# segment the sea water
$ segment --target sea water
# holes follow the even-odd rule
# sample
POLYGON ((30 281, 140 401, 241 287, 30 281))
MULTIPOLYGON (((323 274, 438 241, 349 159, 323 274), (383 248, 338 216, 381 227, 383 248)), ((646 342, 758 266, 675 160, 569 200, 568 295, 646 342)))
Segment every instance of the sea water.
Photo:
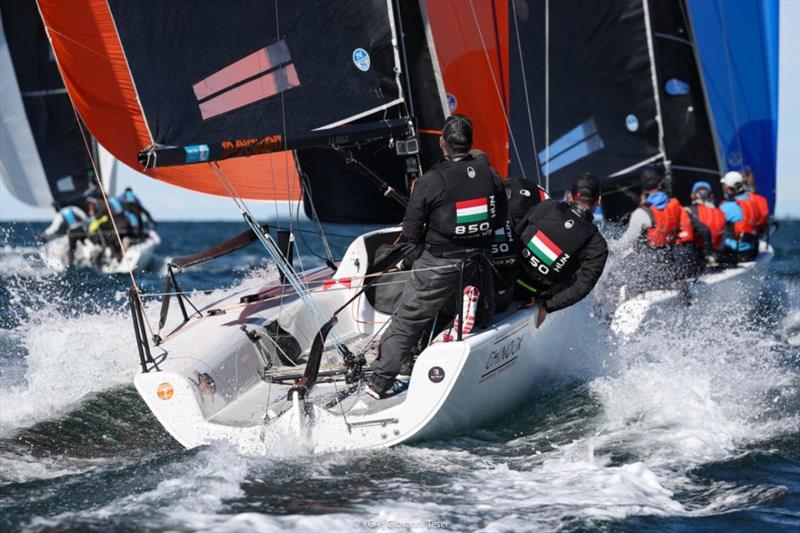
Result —
MULTIPOLYGON (((591 372, 558 381, 515 413, 467 436, 390 449, 310 456, 289 444, 264 457, 247 457, 224 443, 187 451, 172 440, 140 400, 130 381, 139 366, 125 294, 131 279, 83 270, 51 271, 38 259, 32 235, 43 228, 24 224, 0 224, 0 530, 149 529, 244 531, 290 528, 304 530, 481 530, 490 531, 569 530, 794 530, 800 524, 800 223, 785 222, 773 242, 777 252, 757 307, 740 317, 725 309, 684 322, 654 325, 641 335, 596 346, 600 363, 591 372)), ((201 304, 227 288, 259 285, 276 274, 255 244, 244 251, 182 273, 182 284, 189 290, 217 289, 215 294, 194 293, 193 300, 201 304)), ((144 292, 160 292, 168 259, 195 252, 243 230, 241 223, 163 223, 158 227, 163 243, 150 270, 136 274, 144 292)), ((320 264, 322 252, 312 233, 300 232, 298 242, 302 267, 320 264)), ((332 247, 340 255, 357 229, 330 227, 332 247)), ((158 301, 147 301, 148 320, 157 323, 158 301)))

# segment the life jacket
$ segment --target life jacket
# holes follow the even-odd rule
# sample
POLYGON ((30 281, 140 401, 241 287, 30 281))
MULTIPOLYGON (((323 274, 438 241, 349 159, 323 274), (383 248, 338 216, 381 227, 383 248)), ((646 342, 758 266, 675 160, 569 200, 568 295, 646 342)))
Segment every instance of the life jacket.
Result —
POLYGON ((68 206, 61 209, 59 212, 66 223, 71 226, 79 222, 77 215, 72 207, 68 206))
POLYGON ((545 190, 528 179, 511 179, 505 180, 503 184, 508 202, 508 214, 506 224, 500 228, 496 229, 493 236, 491 247, 491 259, 494 266, 498 267, 509 266, 515 264, 518 251, 519 237, 513 232, 516 226, 532 208, 542 201, 550 198, 545 190))
POLYGON ((758 207, 760 216, 756 224, 756 230, 760 233, 764 232, 767 228, 769 213, 769 206, 766 197, 753 192, 749 193, 750 198, 758 207))
MULTIPOLYGON (((692 205, 691 209, 693 216, 698 222, 703 224, 708 228, 711 238, 711 245, 714 250, 719 249, 721 245, 726 223, 725 216, 723 212, 718 208, 705 205, 692 205)), ((700 235, 696 234, 694 241, 696 246, 702 248, 704 244, 700 235)))
POLYGON ((119 197, 111 197, 111 195, 108 199, 108 203, 111 210, 114 215, 119 214, 123 212, 123 204, 119 197))
POLYGON ((522 232, 520 242, 520 263, 526 272, 543 286, 551 286, 567 279, 575 273, 580 266, 578 259, 579 254, 598 230, 591 221, 587 221, 584 215, 565 202, 551 200, 547 200, 551 205, 538 220, 531 222, 522 232))
POLYGON ((671 198, 663 209, 659 210, 649 204, 645 204, 650 215, 652 226, 646 230, 646 242, 651 246, 657 248, 693 242, 693 231, 688 216, 676 199, 671 198))
POLYGON ((734 223, 733 228, 734 238, 741 241, 743 237, 747 238, 760 233, 759 226, 762 217, 762 213, 758 203, 750 193, 747 198, 735 199, 735 201, 742 211, 742 220, 734 223))
POLYGON ((468 247, 488 247, 492 240, 494 230, 503 226, 504 222, 501 217, 498 203, 506 200, 498 196, 505 193, 487 163, 481 159, 470 156, 462 159, 442 161, 431 169, 443 180, 444 202, 429 214, 428 229, 434 231, 456 245, 468 247))

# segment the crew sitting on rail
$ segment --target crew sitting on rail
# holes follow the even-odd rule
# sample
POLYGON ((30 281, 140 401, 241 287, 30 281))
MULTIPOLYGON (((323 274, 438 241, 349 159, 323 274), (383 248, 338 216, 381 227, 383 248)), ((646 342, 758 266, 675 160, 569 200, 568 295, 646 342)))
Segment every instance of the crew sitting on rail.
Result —
POLYGON ((118 198, 121 203, 126 215, 132 223, 132 227, 136 230, 136 234, 141 237, 145 235, 148 229, 156 225, 156 223, 149 211, 143 205, 141 201, 133 192, 131 187, 127 187, 123 193, 118 198))
POLYGON ((618 242, 622 255, 629 288, 634 293, 670 286, 674 281, 687 277, 691 270, 693 252, 690 247, 694 240, 692 227, 690 218, 677 200, 669 197, 663 189, 664 178, 660 171, 654 168, 648 168, 641 174, 642 203, 631 215, 628 227, 618 242))
POLYGON ((758 205, 760 212, 760 217, 755 225, 758 232, 762 238, 765 238, 769 223, 770 213, 768 201, 766 197, 757 193, 756 188, 756 182, 754 174, 750 167, 745 166, 742 171, 745 192, 749 194, 751 199, 758 205))
POLYGON ((68 264, 74 263, 74 253, 78 242, 82 240, 86 237, 86 224, 89 218, 85 212, 80 207, 73 205, 62 207, 56 201, 52 205, 57 211, 56 215, 51 223, 39 236, 45 240, 62 235, 67 235, 68 239, 68 264))
POLYGON ((585 174, 574 181, 566 202, 548 199, 534 206, 517 225, 515 229, 521 240, 520 251, 518 259, 523 271, 516 281, 519 296, 528 300, 528 305, 538 304, 537 329, 542 323, 548 314, 568 307, 582 300, 596 284, 603 272, 608 254, 607 243, 593 222, 595 208, 600 203, 600 184, 598 179, 590 174, 585 174))
POLYGON ((87 214, 79 207, 74 205, 69 205, 62 207, 55 201, 52 205, 57 212, 51 223, 40 235, 41 238, 48 239, 67 234, 71 229, 82 228, 85 222, 88 218, 87 214))
POLYGON ((417 344, 422 332, 448 302, 457 301, 461 307, 462 275, 465 285, 476 284, 473 278, 481 277, 480 293, 487 306, 487 315, 491 315, 493 308, 493 281, 485 261, 494 232, 505 224, 507 208, 505 192, 498 177, 485 160, 467 153, 472 146, 473 132, 472 122, 464 115, 453 115, 445 121, 439 143, 445 157, 416 180, 402 224, 402 236, 412 244, 424 245, 424 250, 414 263, 411 279, 405 286, 390 324, 381 338, 378 359, 371 364, 372 372, 366 392, 375 399, 405 391, 408 379, 398 379, 398 373, 402 367, 410 368, 413 347, 417 344))
POLYGON ((759 239, 759 224, 765 217, 758 202, 744 189, 744 180, 742 174, 734 170, 725 174, 721 181, 726 199, 719 205, 725 216, 727 225, 720 258, 721 262, 731 263, 754 261, 758 253, 759 239))
POLYGON ((496 290, 496 311, 501 312, 507 309, 513 301, 515 282, 521 271, 521 266, 517 260, 520 250, 521 235, 515 230, 528 213, 541 202, 550 198, 545 189, 524 178, 509 178, 503 182, 508 202, 508 214, 506 224, 495 231, 492 243, 491 252, 492 263, 497 272, 499 279, 495 280, 496 290))
POLYGON ((711 184, 706 181, 699 181, 693 184, 691 196, 692 204, 685 208, 692 222, 694 237, 696 267, 699 275, 706 267, 718 266, 716 254, 721 247, 726 224, 725 215, 715 204, 711 184))

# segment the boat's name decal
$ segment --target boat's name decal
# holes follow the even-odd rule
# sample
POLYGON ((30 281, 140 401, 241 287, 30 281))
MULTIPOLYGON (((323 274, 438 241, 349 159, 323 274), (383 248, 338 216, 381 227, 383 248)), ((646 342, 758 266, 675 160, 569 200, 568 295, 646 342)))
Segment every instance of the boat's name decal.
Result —
POLYGON ((499 366, 506 362, 517 354, 521 348, 523 336, 519 335, 501 346, 492 351, 487 360, 485 368, 488 370, 499 366))

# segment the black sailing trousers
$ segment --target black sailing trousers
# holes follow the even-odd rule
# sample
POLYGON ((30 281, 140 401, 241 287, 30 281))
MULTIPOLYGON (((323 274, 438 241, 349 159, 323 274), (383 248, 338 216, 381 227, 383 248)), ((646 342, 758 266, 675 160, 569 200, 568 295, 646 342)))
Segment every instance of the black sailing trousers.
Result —
MULTIPOLYGON (((404 363, 411 363, 412 351, 426 327, 446 304, 454 302, 460 288, 462 262, 465 266, 463 279, 465 284, 474 279, 482 258, 481 253, 453 252, 445 256, 436 256, 426 249, 414 263, 412 275, 399 298, 398 305, 391 322, 381 339, 378 359, 371 364, 373 374, 370 380, 370 385, 376 392, 383 393, 390 387, 404 363)), ((492 292, 494 287, 483 287, 492 292)), ((461 305, 460 299, 456 305, 461 305)))

